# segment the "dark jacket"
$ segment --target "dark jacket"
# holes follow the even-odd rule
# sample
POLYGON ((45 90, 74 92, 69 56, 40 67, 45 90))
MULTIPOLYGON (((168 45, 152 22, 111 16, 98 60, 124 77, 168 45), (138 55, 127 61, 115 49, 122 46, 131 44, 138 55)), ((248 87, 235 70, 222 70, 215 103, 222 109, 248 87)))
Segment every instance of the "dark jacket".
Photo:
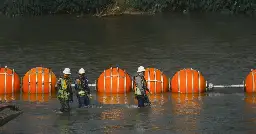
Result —
POLYGON ((78 97, 78 92, 82 90, 86 92, 88 94, 90 94, 90 89, 88 83, 88 78, 86 77, 81 77, 83 78, 78 77, 77 79, 76 77, 75 85, 75 89, 78 97), (77 82, 80 81, 79 83, 77 82))

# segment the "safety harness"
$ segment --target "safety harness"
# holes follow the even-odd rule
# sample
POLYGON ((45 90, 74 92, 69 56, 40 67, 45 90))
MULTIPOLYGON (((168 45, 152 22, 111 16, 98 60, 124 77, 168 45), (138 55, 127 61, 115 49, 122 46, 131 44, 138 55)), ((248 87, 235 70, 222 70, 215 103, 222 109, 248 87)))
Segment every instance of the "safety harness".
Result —
POLYGON ((83 81, 82 83, 80 79, 77 79, 78 91, 78 95, 81 96, 86 96, 87 94, 85 90, 84 89, 85 84, 83 81))

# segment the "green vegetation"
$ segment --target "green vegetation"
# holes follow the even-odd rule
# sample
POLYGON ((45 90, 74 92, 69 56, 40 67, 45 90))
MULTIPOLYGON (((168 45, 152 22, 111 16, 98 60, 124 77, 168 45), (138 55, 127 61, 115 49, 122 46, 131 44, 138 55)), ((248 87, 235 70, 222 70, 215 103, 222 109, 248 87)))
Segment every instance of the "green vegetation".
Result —
POLYGON ((256 13, 256 0, 0 0, 0 13, 10 16, 38 15, 55 14, 77 14, 81 15, 88 14, 92 14, 98 16, 118 15, 123 14, 153 14, 161 12, 181 12, 185 13, 190 12, 224 12, 234 14, 249 14, 251 15, 256 13))

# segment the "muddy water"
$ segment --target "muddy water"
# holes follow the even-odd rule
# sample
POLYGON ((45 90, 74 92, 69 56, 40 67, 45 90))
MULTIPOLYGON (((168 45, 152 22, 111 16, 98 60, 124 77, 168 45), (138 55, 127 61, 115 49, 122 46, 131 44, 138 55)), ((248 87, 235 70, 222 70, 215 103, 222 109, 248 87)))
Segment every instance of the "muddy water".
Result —
MULTIPOLYGON (((134 75, 138 66, 153 67, 160 69, 170 78, 177 71, 184 68, 193 68, 201 71, 207 80, 215 84, 241 84, 251 68, 255 68, 256 18, 222 16, 214 15, 192 15, 188 16, 176 15, 160 15, 158 16, 131 16, 112 18, 78 18, 67 16, 41 17, 31 18, 17 18, 13 19, 0 17, 0 64, 16 69, 20 76, 24 75, 29 69, 38 66, 51 67, 57 76, 61 68, 70 67, 74 78, 79 67, 85 67, 91 83, 101 74, 103 70, 116 65, 134 75)), ((168 93, 150 96, 153 106, 149 108, 137 109, 133 94, 114 96, 103 96, 93 93, 92 108, 88 109, 77 109, 76 101, 72 105, 72 114, 57 115, 52 111, 60 107, 55 96, 29 96, 25 94, 19 94, 15 96, 15 100, 11 101, 10 97, 1 96, 1 100, 9 100, 24 109, 24 114, 2 127, 0 132, 4 134, 15 133, 19 134, 62 133, 143 133, 184 133, 188 134, 201 133, 245 133, 252 134, 256 132, 255 109, 256 100, 254 96, 245 94, 241 88, 216 89, 212 92, 200 96, 182 95, 168 93)))

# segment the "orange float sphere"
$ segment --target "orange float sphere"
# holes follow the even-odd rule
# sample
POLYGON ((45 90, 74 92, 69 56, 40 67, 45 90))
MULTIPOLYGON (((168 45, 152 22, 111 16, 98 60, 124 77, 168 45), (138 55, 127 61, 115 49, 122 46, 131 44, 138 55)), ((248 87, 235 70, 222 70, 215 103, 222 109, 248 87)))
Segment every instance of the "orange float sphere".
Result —
POLYGON ((14 93, 20 90, 20 80, 18 75, 15 71, 10 69, 6 67, 4 68, 0 68, 0 94, 5 94, 14 93))
POLYGON ((37 68, 33 68, 27 72, 23 78, 23 92, 26 93, 41 93, 45 94, 56 91, 55 90, 55 85, 57 80, 55 75, 50 69, 41 67, 35 67, 37 68))
POLYGON ((172 92, 181 93, 201 93, 205 92, 206 88, 206 81, 200 72, 192 69, 184 69, 179 71, 173 76, 173 77, 171 81, 171 86, 172 92))
MULTIPOLYGON (((150 92, 153 93, 158 94, 156 93, 161 93, 169 91, 168 80, 167 76, 162 72, 159 70, 155 68, 147 68, 145 69, 145 73, 144 77, 147 82, 147 86, 150 92)), ((136 86, 135 82, 134 84, 134 88, 136 86)))
POLYGON ((124 94, 111 94, 97 93, 97 101, 103 104, 129 104, 131 99, 129 99, 128 95, 124 94))
POLYGON ((121 94, 125 93, 130 92, 132 86, 131 83, 131 79, 129 75, 126 71, 119 68, 118 67, 114 68, 110 67, 112 68, 105 70, 104 71, 99 77, 97 81, 97 91, 101 93, 108 93, 121 94))
POLYGON ((38 94, 40 93, 36 94, 22 93, 22 99, 23 101, 34 102, 47 102, 52 98, 56 98, 56 94, 38 94))
POLYGON ((247 76, 245 80, 245 84, 244 82, 245 86, 245 89, 244 87, 245 91, 245 92, 249 93, 253 93, 256 92, 256 70, 251 70, 251 71, 247 76))

